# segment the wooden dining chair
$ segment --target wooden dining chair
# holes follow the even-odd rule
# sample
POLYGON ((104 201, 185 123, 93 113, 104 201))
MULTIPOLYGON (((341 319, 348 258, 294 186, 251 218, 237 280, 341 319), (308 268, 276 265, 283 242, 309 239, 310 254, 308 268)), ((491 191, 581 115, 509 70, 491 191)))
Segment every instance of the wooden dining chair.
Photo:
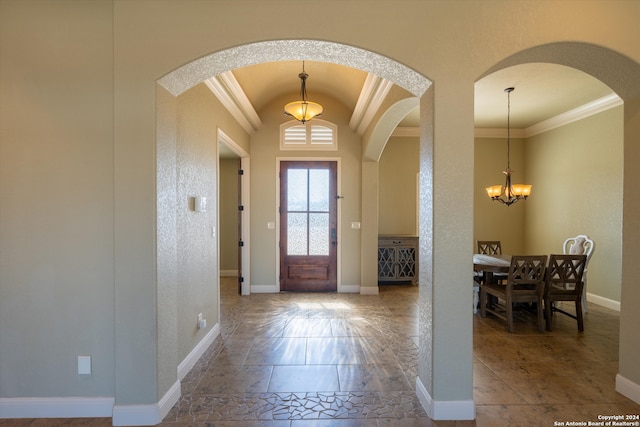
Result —
POLYGON ((477 253, 481 254, 494 255, 502 255, 501 241, 485 241, 477 240, 477 253))
MULTIPOLYGON (((501 241, 491 241, 477 240, 477 253, 487 255, 502 255, 501 241)), ((498 283, 505 283, 507 276, 503 274, 498 273, 494 273, 493 276, 494 281, 498 283)), ((483 278, 482 274, 477 274, 475 280, 482 284, 483 278)))
POLYGON ((537 256, 512 256, 509 271, 505 285, 490 283, 483 283, 480 288, 481 317, 486 317, 486 313, 489 312, 506 321, 508 332, 513 332, 513 304, 518 303, 536 303, 538 331, 544 332, 543 298, 545 286, 545 270, 547 259, 546 255, 537 256), (505 302, 504 311, 499 310, 497 306, 488 307, 487 302, 489 294, 505 302))
POLYGON ((552 331, 552 316, 554 312, 558 312, 577 320, 579 333, 584 331, 583 314, 583 302, 582 295, 584 291, 584 286, 583 277, 586 266, 588 256, 576 254, 562 255, 550 254, 549 263, 547 267, 544 296, 546 327, 548 331, 552 331), (575 303, 575 315, 572 314, 559 308, 555 303, 561 301, 571 301, 575 303))

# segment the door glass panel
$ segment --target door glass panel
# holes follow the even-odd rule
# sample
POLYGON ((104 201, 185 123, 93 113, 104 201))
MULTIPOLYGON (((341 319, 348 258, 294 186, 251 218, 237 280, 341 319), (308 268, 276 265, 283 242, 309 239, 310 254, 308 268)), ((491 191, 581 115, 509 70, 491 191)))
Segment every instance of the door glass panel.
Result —
POLYGON ((307 255, 307 213, 292 213, 290 212, 287 217, 287 234, 288 232, 287 241, 287 255, 307 255))
POLYGON ((288 211, 306 211, 308 203, 308 169, 289 169, 287 177, 287 203, 288 211))
POLYGON ((309 172, 309 211, 316 211, 329 212, 329 169, 311 169, 309 172))
POLYGON ((309 255, 320 255, 325 256, 329 255, 329 213, 309 213, 309 255))

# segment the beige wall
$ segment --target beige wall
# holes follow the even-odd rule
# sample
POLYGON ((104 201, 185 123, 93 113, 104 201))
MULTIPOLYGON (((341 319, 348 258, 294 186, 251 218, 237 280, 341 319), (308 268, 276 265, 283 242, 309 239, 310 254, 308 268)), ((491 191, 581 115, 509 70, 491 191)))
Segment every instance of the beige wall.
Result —
POLYGON ((417 231, 417 176, 419 169, 419 138, 391 137, 386 145, 379 161, 379 234, 415 235, 417 231))
MULTIPOLYGON (((485 188, 491 185, 505 184, 505 176, 502 172, 507 168, 507 160, 506 156, 507 146, 506 138, 476 138, 474 146, 474 230, 473 251, 476 252, 476 240, 501 240, 503 252, 509 254, 524 254, 525 216, 525 209, 529 201, 524 202, 520 201, 508 207, 492 200, 488 197, 485 188)), ((510 159, 513 183, 525 183, 526 174, 524 158, 525 140, 512 138, 510 159)), ((537 186, 533 186, 533 191, 537 192, 537 186)))
POLYGON ((279 181, 276 175, 277 159, 294 158, 327 158, 340 160, 338 175, 339 183, 338 194, 345 198, 339 199, 339 204, 340 276, 338 280, 341 286, 360 286, 360 266, 352 260, 360 260, 360 234, 363 230, 351 229, 351 222, 360 221, 360 176, 361 165, 360 161, 361 143, 359 136, 348 127, 348 114, 343 105, 330 98, 316 97, 317 101, 326 108, 322 118, 338 126, 338 151, 305 152, 301 151, 279 151, 279 125, 290 119, 282 114, 282 107, 288 100, 284 98, 274 100, 273 104, 259 112, 263 122, 262 128, 252 136, 251 169, 251 286, 269 286, 279 288, 279 282, 276 275, 277 267, 277 229, 267 229, 267 222, 277 223, 277 188, 279 181))
POLYGON ((615 301, 620 301, 622 233, 623 106, 605 112, 527 139, 526 148, 526 177, 533 184, 535 193, 526 203, 525 249, 527 253, 561 253, 564 239, 584 233, 595 241, 596 247, 588 268, 588 292, 615 301))
MULTIPOLYGON (((114 396, 115 350, 113 344, 116 311, 114 304, 114 143, 112 6, 107 2, 26 4, 21 2, 0 2, 0 398, 10 396, 114 396), (88 380, 77 375, 77 355, 94 355, 92 377, 88 380), (89 28, 93 36, 90 44, 84 36, 89 28)), ((155 312, 148 305, 141 309, 142 316, 155 312)))
POLYGON ((589 268, 588 292, 616 302, 620 301, 622 229, 622 183, 623 111, 621 106, 526 139, 511 139, 511 166, 514 171, 513 182, 525 182, 533 185, 532 196, 526 201, 521 201, 509 207, 490 201, 483 187, 504 182, 504 175, 498 172, 506 168, 506 138, 475 138, 475 179, 474 240, 501 240, 505 254, 561 253, 564 239, 584 233, 597 243, 589 268))
MULTIPOLYGON (((640 195, 634 183, 640 182, 640 107, 638 2, 581 1, 578 15, 575 1, 480 1, 461 4, 448 1, 326 1, 314 11, 314 20, 327 23, 310 27, 306 8, 293 9, 288 1, 251 2, 233 1, 29 1, 0 0, 0 377, 0 397, 115 396, 116 405, 154 405, 167 392, 176 364, 199 337, 192 332, 197 282, 173 312, 165 307, 179 288, 160 288, 167 280, 160 273, 181 278, 192 272, 158 264, 178 257, 179 237, 158 240, 160 213, 159 165, 171 164, 171 158, 158 158, 159 128, 177 133, 190 130, 159 123, 157 80, 197 58, 215 54, 208 73, 227 71, 245 58, 216 52, 264 40, 323 40, 361 47, 397 61, 434 81, 432 106, 421 137, 424 192, 421 196, 421 294, 420 379, 435 402, 468 402, 472 397, 472 329, 468 275, 459 267, 461 259, 470 259, 473 237, 473 84, 486 72, 520 62, 549 61, 583 69, 612 87, 624 100, 624 159, 620 374, 638 387, 640 379, 639 359, 640 290, 635 266, 640 255, 640 195), (94 374, 88 379, 76 376, 76 356, 80 354, 95 354, 94 374)), ((256 227, 257 247, 276 248, 264 220, 275 217, 274 194, 252 200, 252 225, 256 227)), ((360 147, 345 147, 343 158, 343 186, 360 193, 360 147)), ((347 224, 361 216, 358 197, 345 193, 341 220, 347 224)), ((343 255, 359 257, 358 230, 343 230, 343 255)), ((274 281, 273 261, 268 255, 266 265, 256 261, 256 281, 274 281)), ((266 186, 275 186, 275 151, 263 148, 274 161, 259 170, 266 186)), ((230 121, 222 129, 248 149, 248 138, 230 121)), ((182 209, 190 186, 176 187, 175 204, 182 209)), ((343 266, 343 282, 357 283, 361 273, 343 266)), ((275 136, 265 129, 254 140, 271 144, 275 136)), ((184 211, 166 217, 202 223, 184 211)), ((256 61, 272 60, 277 54, 268 52, 256 61)), ((348 62, 337 49, 336 62, 348 62)), ((197 265, 192 273, 199 277, 203 270, 197 265)), ((166 109, 179 108, 167 100, 166 109)), ((188 81, 191 88, 202 80, 188 81)))

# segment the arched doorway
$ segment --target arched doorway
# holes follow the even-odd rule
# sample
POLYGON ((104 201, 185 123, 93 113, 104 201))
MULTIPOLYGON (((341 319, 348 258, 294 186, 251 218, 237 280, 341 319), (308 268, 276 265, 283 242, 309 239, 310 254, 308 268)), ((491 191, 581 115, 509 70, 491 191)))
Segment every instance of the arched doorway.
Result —
POLYGON ((640 82, 637 78, 640 72, 640 65, 621 55, 601 47, 584 43, 570 42, 559 42, 539 46, 519 52, 501 61, 486 71, 479 79, 497 71, 515 65, 530 63, 547 63, 567 66, 591 75, 611 88, 624 101, 624 125, 622 213, 621 296, 619 371, 616 380, 616 390, 636 402, 640 402, 640 377, 634 365, 638 342, 636 326, 640 320, 638 313, 629 309, 630 304, 624 302, 636 302, 640 297, 639 289, 634 284, 633 261, 640 253, 640 245, 634 231, 637 227, 631 218, 637 218, 640 213, 640 195, 632 190, 630 183, 639 181, 640 174, 634 165, 638 159, 637 140, 638 117, 640 109, 640 82))

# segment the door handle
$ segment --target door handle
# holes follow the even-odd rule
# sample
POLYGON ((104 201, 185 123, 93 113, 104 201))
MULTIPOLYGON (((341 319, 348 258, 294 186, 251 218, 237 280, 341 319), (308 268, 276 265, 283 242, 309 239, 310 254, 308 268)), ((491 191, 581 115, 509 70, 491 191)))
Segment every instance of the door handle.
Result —
POLYGON ((337 244, 337 233, 336 228, 332 228, 331 231, 330 235, 331 235, 332 244, 335 245, 337 244))

